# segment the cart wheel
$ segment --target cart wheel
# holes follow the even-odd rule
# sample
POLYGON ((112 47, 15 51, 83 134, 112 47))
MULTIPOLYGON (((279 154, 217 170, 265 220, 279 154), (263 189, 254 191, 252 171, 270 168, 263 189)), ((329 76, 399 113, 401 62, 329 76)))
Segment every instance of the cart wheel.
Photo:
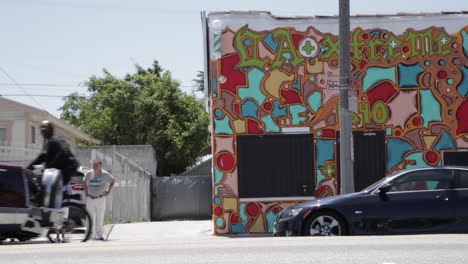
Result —
POLYGON ((91 234, 92 227, 92 223, 89 214, 86 209, 78 205, 73 204, 69 203, 70 204, 66 204, 62 207, 66 213, 65 214, 64 222, 62 228, 58 230, 52 228, 47 231, 47 237, 51 243, 84 242, 88 240, 91 234))

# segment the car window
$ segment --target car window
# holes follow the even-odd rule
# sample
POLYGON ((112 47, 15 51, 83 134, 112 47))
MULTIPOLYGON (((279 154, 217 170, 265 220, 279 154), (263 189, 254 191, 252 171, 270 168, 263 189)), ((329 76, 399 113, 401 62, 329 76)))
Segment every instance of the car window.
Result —
POLYGON ((390 182, 392 187, 390 192, 411 191, 422 191, 426 190, 447 189, 451 188, 451 170, 437 169, 432 169, 428 170, 424 170, 409 172, 396 178, 390 182))
POLYGON ((83 176, 72 176, 70 182, 70 184, 83 184, 83 176))
POLYGON ((26 189, 25 182, 23 176, 23 172, 22 168, 18 167, 13 167, 0 165, 0 207, 26 207, 26 189))
POLYGON ((468 188, 468 171, 464 170, 455 170, 455 177, 456 181, 455 188, 468 188))

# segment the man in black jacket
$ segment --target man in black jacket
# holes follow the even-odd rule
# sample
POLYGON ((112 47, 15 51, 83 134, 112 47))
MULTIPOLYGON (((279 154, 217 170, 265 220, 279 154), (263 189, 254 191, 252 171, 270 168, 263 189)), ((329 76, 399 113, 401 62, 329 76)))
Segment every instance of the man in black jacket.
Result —
POLYGON ((53 168, 58 169, 62 172, 63 180, 63 185, 67 185, 70 180, 72 175, 75 173, 79 166, 78 162, 74 156, 71 152, 69 146, 61 136, 54 134, 54 127, 52 123, 46 120, 42 122, 40 129, 42 134, 44 138, 44 143, 42 153, 26 168, 33 169, 33 165, 41 164, 45 163, 45 168, 53 168))

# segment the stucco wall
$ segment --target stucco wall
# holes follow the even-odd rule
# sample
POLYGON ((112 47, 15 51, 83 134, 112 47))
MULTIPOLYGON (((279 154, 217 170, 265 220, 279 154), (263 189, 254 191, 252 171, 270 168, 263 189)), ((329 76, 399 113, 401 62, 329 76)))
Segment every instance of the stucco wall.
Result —
MULTIPOLYGON (((265 13, 231 13, 208 14, 210 102, 212 117, 212 133, 214 178, 213 201, 213 216, 216 234, 271 232, 274 219, 280 210, 300 201, 296 200, 277 201, 243 200, 238 197, 238 179, 236 141, 237 135, 254 135, 283 134, 287 131, 299 131, 313 135, 315 140, 315 170, 316 196, 338 195, 337 160, 334 146, 339 125, 337 108, 339 104, 339 60, 338 21, 337 17, 276 19, 265 13)), ((437 14, 429 15, 359 17, 352 18, 351 46, 352 80, 353 130, 373 130, 386 131, 386 173, 390 174, 406 168, 441 164, 443 152, 468 147, 468 14, 437 14)))

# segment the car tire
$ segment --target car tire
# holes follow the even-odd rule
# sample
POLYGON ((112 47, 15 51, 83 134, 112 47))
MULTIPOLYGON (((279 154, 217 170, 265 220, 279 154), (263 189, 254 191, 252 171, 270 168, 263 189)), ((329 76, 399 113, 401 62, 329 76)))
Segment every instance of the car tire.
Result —
POLYGON ((312 215, 308 218, 304 227, 304 235, 311 236, 342 236, 348 234, 347 227, 342 217, 336 213, 328 211, 318 212, 312 215))

